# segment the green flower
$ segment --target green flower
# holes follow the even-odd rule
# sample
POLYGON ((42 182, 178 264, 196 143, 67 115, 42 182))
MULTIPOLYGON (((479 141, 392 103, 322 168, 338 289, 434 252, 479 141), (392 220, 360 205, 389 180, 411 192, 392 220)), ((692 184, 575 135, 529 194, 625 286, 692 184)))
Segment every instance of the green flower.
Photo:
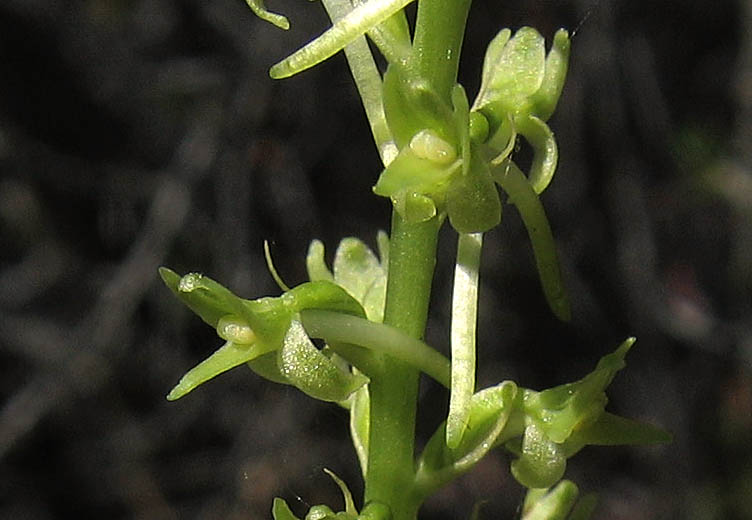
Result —
POLYGON ((494 181, 499 175, 491 170, 507 167, 518 133, 533 146, 534 158, 528 178, 535 193, 541 193, 552 179, 558 160, 558 151, 553 133, 545 123, 555 109, 566 76, 569 52, 569 39, 566 30, 557 31, 552 49, 546 58, 543 37, 532 28, 524 27, 512 37, 509 29, 502 30, 488 47, 484 63, 481 89, 471 109, 462 86, 456 85, 452 93, 452 107, 406 64, 392 62, 384 76, 383 101, 386 120, 399 152, 396 158, 386 166, 374 188, 376 194, 391 198, 396 211, 407 221, 418 222, 446 214, 454 228, 460 233, 483 232, 495 227, 501 220, 501 205, 494 181))
POLYGON ((442 424, 428 442, 418 461, 416 479, 416 489, 427 496, 447 482, 471 468, 492 448, 501 445, 517 457, 511 463, 512 475, 524 486, 532 489, 549 488, 561 480, 565 472, 567 460, 587 445, 640 445, 670 442, 671 435, 655 426, 641 423, 606 412, 607 397, 604 392, 618 371, 625 366, 624 358, 634 342, 635 338, 629 338, 614 352, 603 357, 593 371, 577 382, 561 385, 541 392, 520 388, 510 380, 477 392, 471 397, 467 417, 467 428, 458 446, 451 448, 446 444, 446 424, 442 424))
POLYGON ((487 119, 489 130, 489 145, 500 150, 506 149, 509 141, 517 134, 521 135, 533 146, 534 158, 529 178, 537 194, 541 193, 549 183, 555 170, 558 158, 558 152, 553 133, 545 123, 553 112, 560 96, 567 73, 570 45, 567 30, 561 29, 555 35, 553 45, 547 57, 545 53, 544 39, 534 28, 522 27, 512 38, 510 29, 501 30, 488 46, 483 67, 481 87, 471 111, 481 114, 487 119))
POLYGON ((374 193, 390 198, 396 211, 408 222, 421 222, 437 216, 448 215, 452 225, 458 232, 465 233, 486 231, 498 225, 501 219, 501 203, 483 150, 471 140, 471 130, 469 106, 464 89, 458 84, 453 88, 451 108, 419 78, 412 78, 410 71, 397 66, 390 66, 384 78, 384 108, 390 130, 400 151, 396 158, 386 166, 374 188, 374 193))
POLYGON ((562 478, 566 465, 566 460, 587 445, 632 445, 670 442, 671 436, 661 429, 608 413, 604 410, 608 401, 605 391, 618 371, 625 367, 624 358, 636 339, 630 337, 620 345, 616 351, 603 357, 593 371, 577 382, 562 385, 539 392, 525 389, 522 401, 525 429, 522 437, 508 442, 506 447, 519 456, 511 465, 512 473, 519 482, 530 488, 548 488, 562 478))
POLYGON ((160 273, 165 283, 179 299, 211 326, 226 343, 205 360, 185 374, 168 395, 168 400, 179 399, 206 381, 230 369, 245 363, 258 374, 275 382, 291 384, 310 396, 321 400, 338 402, 343 401, 368 381, 366 377, 343 368, 329 351, 317 349, 306 333, 298 318, 298 313, 307 309, 327 310, 364 317, 365 313, 359 303, 338 285, 327 281, 319 281, 303 284, 275 298, 268 297, 250 301, 240 298, 224 287, 208 277, 194 273, 182 277, 167 268, 161 268, 160 273))

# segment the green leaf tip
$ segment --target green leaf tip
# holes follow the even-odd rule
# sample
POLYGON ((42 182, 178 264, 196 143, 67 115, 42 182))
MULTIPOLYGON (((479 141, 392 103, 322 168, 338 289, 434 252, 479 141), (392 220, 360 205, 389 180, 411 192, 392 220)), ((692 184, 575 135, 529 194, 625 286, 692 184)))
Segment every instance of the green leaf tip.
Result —
POLYGON ((385 0, 365 2, 360 4, 344 17, 339 20, 329 29, 317 38, 280 62, 271 67, 269 74, 274 79, 281 79, 289 77, 308 69, 327 59, 345 47, 354 40, 402 9, 414 0, 385 0))
POLYGON ((287 30, 291 27, 289 21, 285 16, 271 12, 266 9, 263 0, 246 0, 247 4, 256 16, 265 21, 270 23, 283 30, 287 30))

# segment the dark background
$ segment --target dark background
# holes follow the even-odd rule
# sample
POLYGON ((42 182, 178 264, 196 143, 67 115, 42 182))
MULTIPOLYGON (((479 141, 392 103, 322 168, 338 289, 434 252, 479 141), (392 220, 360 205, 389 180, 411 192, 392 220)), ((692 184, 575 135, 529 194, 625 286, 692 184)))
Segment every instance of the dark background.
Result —
MULTIPOLYGON (((361 494, 357 462, 348 444, 346 413, 238 368, 173 404, 163 397, 183 373, 221 344, 214 332, 177 303, 156 277, 157 266, 205 272, 247 298, 278 293, 263 262, 262 240, 269 239, 278 270, 290 285, 305 280, 303 257, 310 239, 323 238, 331 254, 340 238, 355 234, 374 244, 375 232, 388 225, 389 203, 370 194, 380 166, 342 55, 290 80, 269 80, 268 67, 327 27, 322 6, 298 0, 268 1, 270 8, 289 15, 293 29, 286 33, 256 19, 241 0, 2 0, 0 10, 0 518, 267 519, 274 495, 286 498, 300 514, 312 503, 342 504, 340 494, 322 469, 331 468, 361 494)), ((551 126, 557 133, 561 158, 558 174, 543 198, 558 241, 574 314, 571 324, 558 324, 544 305, 524 230, 513 207, 507 207, 502 227, 487 235, 481 289, 479 386, 510 378, 535 389, 580 378, 629 334, 640 338, 610 390, 610 410, 661 425, 675 433, 674 444, 655 448, 588 448, 570 462, 568 473, 584 490, 601 493, 597 519, 752 519, 752 161, 752 5, 742 0, 474 1, 460 76, 471 97, 477 90, 484 47, 502 26, 534 25, 550 39, 557 27, 577 28, 568 83, 551 126)), ((486 518, 512 518, 523 494, 508 474, 508 457, 500 450, 426 504, 424 519, 466 519, 474 502, 487 499, 486 518)), ((428 341, 445 351, 454 237, 447 231, 442 237, 428 341)), ((429 382, 423 388, 421 440, 426 438, 445 414, 446 393, 429 382)))

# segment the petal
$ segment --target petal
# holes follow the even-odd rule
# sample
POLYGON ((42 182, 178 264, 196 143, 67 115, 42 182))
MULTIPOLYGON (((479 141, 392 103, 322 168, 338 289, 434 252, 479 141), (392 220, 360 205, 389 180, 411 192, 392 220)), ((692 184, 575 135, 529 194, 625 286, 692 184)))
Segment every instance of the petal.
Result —
MULTIPOLYGON (((436 205, 442 205, 449 179, 460 166, 460 160, 448 165, 438 164, 431 160, 419 157, 410 146, 405 146, 398 155, 381 174, 373 190, 375 194, 400 200, 400 203, 411 204, 406 199, 415 194, 433 199, 436 205)), ((408 209, 403 206, 403 210, 408 209)), ((426 218, 431 218, 431 214, 426 218)))
POLYGON ((365 313, 360 303, 343 288, 335 283, 324 281, 304 283, 294 288, 283 295, 281 299, 286 306, 295 313, 307 309, 329 310, 361 317, 365 317, 365 313))
POLYGON ((252 371, 258 375, 270 381, 281 384, 291 384, 289 380, 283 375, 278 363, 278 356, 276 351, 270 351, 248 362, 247 364, 252 371))

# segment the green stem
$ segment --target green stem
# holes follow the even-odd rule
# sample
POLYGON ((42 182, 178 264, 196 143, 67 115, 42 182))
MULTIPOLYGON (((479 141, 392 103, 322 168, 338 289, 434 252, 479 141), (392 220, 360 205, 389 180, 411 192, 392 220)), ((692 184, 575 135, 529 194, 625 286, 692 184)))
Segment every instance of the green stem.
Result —
MULTIPOLYGON (((365 503, 376 502, 387 505, 392 511, 392 520, 415 520, 420 501, 413 492, 414 474, 414 436, 419 372, 408 364, 385 354, 376 354, 378 363, 370 378, 370 419, 369 456, 365 487, 365 503)), ((436 246, 440 222, 437 217, 421 223, 407 223, 394 211, 392 217, 392 227, 387 295, 384 322, 417 339, 422 338, 426 322, 434 268, 436 261, 436 246)))
MULTIPOLYGON (((370 416, 369 455, 365 486, 365 503, 376 502, 387 505, 392 511, 392 520, 415 520, 422 499, 415 489, 414 440, 419 372, 404 362, 382 354, 376 372, 370 375, 370 416)), ((436 248, 440 219, 436 217, 421 223, 404 222, 397 212, 393 210, 389 269, 384 323, 401 330, 414 338, 422 338, 427 317, 433 274, 436 261, 436 248)), ((415 70, 447 103, 451 103, 451 92, 456 80, 460 52, 470 0, 419 0, 413 49, 415 70)))
POLYGON ((420 76, 428 81, 436 91, 449 103, 451 96, 451 91, 456 81, 460 54, 466 22, 471 0, 419 0, 414 40, 413 45, 417 72, 420 76))

